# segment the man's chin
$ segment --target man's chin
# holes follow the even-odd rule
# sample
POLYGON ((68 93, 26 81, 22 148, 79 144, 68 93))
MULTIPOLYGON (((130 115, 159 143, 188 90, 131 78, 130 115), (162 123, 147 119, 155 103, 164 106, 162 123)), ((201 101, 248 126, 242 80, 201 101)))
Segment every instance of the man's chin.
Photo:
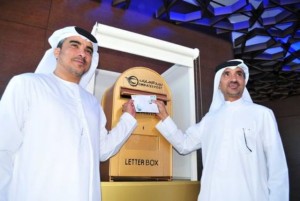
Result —
POLYGON ((76 72, 76 76, 79 78, 81 78, 86 72, 87 71, 82 71, 80 72, 76 72))

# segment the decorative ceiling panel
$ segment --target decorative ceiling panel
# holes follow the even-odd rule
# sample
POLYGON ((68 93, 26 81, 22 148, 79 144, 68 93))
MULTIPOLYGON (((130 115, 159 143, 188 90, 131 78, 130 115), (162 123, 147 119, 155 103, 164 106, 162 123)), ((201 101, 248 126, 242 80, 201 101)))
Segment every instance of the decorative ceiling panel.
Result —
MULTIPOLYGON (((167 21, 178 25, 189 24, 210 27, 215 30, 217 34, 231 33, 232 42, 235 58, 243 59, 250 69, 250 78, 247 86, 252 97, 255 102, 260 102, 278 99, 286 98, 290 96, 300 95, 300 0, 161 0, 161 5, 153 9, 155 14, 155 18, 167 21)), ((127 0, 113 0, 113 5, 125 8, 129 8, 131 1, 127 0)))

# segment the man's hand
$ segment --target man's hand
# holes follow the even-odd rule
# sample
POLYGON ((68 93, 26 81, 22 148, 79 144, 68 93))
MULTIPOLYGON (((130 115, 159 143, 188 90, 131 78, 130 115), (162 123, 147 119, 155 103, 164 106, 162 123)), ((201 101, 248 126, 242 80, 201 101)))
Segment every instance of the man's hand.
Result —
POLYGON ((135 108, 133 102, 133 100, 131 100, 127 101, 127 102, 123 104, 122 108, 122 112, 126 112, 130 114, 134 117, 135 117, 136 113, 135 108))
POLYGON ((156 114, 157 117, 162 120, 162 121, 166 119, 169 115, 166 109, 164 102, 159 100, 155 100, 154 103, 158 105, 157 106, 159 111, 160 112, 156 114))

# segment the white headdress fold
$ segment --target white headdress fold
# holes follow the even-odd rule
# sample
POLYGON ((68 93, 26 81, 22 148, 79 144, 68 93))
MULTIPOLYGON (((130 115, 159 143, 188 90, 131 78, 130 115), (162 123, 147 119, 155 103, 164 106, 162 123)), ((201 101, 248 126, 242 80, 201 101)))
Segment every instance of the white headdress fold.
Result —
POLYGON ((53 33, 49 38, 48 40, 51 46, 51 48, 47 50, 34 73, 45 73, 43 74, 53 73, 56 67, 56 59, 54 55, 54 50, 57 46, 60 41, 68 37, 73 36, 79 36, 92 42, 93 46, 93 51, 92 60, 90 68, 82 77, 79 84, 84 88, 85 88, 89 85, 88 84, 93 76, 98 65, 99 57, 97 40, 91 34, 84 30, 78 27, 73 26, 67 27, 58 30, 53 33))

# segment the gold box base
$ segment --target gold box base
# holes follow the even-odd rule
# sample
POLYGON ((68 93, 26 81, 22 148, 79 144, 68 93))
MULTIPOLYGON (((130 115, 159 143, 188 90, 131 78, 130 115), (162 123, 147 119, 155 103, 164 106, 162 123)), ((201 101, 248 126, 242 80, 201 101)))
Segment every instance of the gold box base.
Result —
POLYGON ((102 194, 102 201, 197 201, 198 196, 200 188, 200 181, 177 181, 172 181, 147 182, 101 182, 102 194))

